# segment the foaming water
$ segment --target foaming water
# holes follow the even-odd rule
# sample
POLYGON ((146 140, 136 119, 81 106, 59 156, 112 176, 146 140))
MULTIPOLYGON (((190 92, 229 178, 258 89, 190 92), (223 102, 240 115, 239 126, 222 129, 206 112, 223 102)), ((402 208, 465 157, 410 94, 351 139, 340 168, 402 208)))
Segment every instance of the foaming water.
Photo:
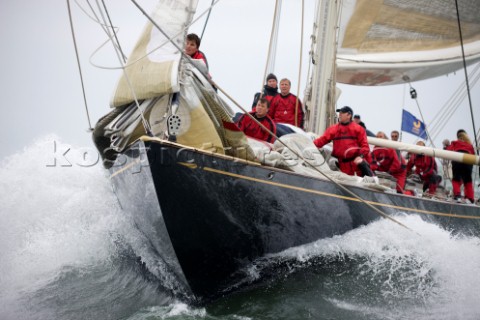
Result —
MULTIPOLYGON (((251 281, 261 278, 273 270, 282 270, 281 275, 276 277, 276 281, 286 281, 291 285, 289 280, 284 280, 286 274, 295 281, 305 281, 305 287, 313 286, 308 292, 317 294, 315 301, 311 301, 312 305, 321 306, 321 310, 310 308, 323 316, 342 315, 359 319, 480 319, 480 307, 477 296, 480 285, 480 238, 455 235, 416 216, 399 215, 395 218, 412 230, 409 230, 387 220, 382 220, 352 231, 344 235, 322 240, 306 245, 289 249, 281 253, 258 259, 247 271, 251 281), (330 308, 334 308, 330 313, 326 312, 330 308)), ((299 294, 305 302, 304 293, 299 294)), ((292 305, 292 309, 299 307, 292 305)))
POLYGON ((158 292, 158 285, 143 274, 148 274, 137 261, 135 249, 143 245, 136 242, 136 231, 128 219, 120 213, 120 208, 112 191, 105 171, 100 164, 94 165, 96 158, 88 159, 92 152, 62 144, 56 136, 46 136, 21 152, 4 159, 0 165, 0 193, 2 197, 0 204, 0 307, 1 319, 86 319, 103 314, 114 315, 115 308, 107 306, 114 304, 124 315, 134 311, 126 311, 125 302, 132 298, 136 306, 131 306, 133 310, 143 305, 165 303, 165 296, 158 292))
POLYGON ((246 281, 254 284, 202 308, 193 307, 177 300, 169 294, 177 285, 172 275, 164 272, 151 253, 145 240, 119 206, 109 183, 106 171, 84 150, 60 143, 57 137, 48 135, 21 152, 5 159, 0 164, 0 271, 0 319, 264 319, 439 319, 480 319, 477 291, 480 286, 480 239, 451 233, 416 216, 398 215, 397 219, 412 230, 405 229, 387 220, 382 220, 340 236, 322 240, 259 259, 248 267, 246 281), (67 158, 62 156, 65 150, 70 150, 67 158))

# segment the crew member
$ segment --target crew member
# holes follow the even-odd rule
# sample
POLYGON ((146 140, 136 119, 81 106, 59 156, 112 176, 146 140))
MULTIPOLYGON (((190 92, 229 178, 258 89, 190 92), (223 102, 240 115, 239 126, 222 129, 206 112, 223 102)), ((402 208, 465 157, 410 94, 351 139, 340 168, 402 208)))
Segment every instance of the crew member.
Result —
POLYGON ((368 145, 366 132, 363 127, 352 121, 353 111, 349 106, 344 106, 343 108, 335 110, 339 113, 339 123, 331 126, 325 131, 323 135, 315 140, 314 143, 319 149, 333 140, 333 148, 332 155, 338 159, 338 164, 341 171, 352 176, 356 173, 359 176, 374 176, 370 168, 369 164, 371 160, 369 145, 368 145))
MULTIPOLYGON (((423 182, 423 192, 428 190, 428 194, 434 195, 441 177, 437 175, 437 167, 436 162, 434 157, 429 156, 422 154, 411 154, 409 160, 407 164, 407 175, 412 174, 412 168, 415 167, 414 173, 420 176, 423 182)), ((416 144, 420 146, 425 146, 425 142, 419 140, 416 144)))
MULTIPOLYGON (((243 131, 247 136, 266 141, 272 144, 275 140, 275 137, 273 136, 266 130, 256 122, 249 116, 244 113, 240 118, 237 124, 241 131, 243 131)), ((249 112, 249 114, 274 134, 276 134, 276 123, 272 120, 268 114, 269 107, 269 101, 265 98, 260 98, 254 111, 249 112)))
POLYGON ((284 78, 280 82, 280 94, 276 95, 271 101, 271 107, 269 111, 270 117, 277 123, 284 123, 293 125, 298 127, 303 128, 304 114, 301 101, 294 95, 290 93, 291 83, 289 79, 284 78))
MULTIPOLYGON (((406 166, 402 164, 401 160, 398 158, 396 150, 392 148, 387 148, 383 147, 375 146, 372 152, 372 158, 371 169, 389 173, 391 175, 397 180, 396 187, 397 193, 403 193, 405 185, 406 179, 406 166)), ((379 131, 376 136, 378 138, 385 139, 389 140, 384 132, 379 131)))
MULTIPOLYGON (((469 200, 472 203, 474 203, 474 190, 472 180, 472 172, 473 166, 468 164, 452 161, 452 175, 453 173, 452 183, 454 198, 457 202, 461 200, 461 186, 463 182, 464 188, 464 192, 465 198, 469 200)), ((457 140, 453 141, 450 143, 447 139, 443 141, 444 148, 447 150, 470 154, 475 155, 474 149, 467 134, 466 134, 465 130, 461 129, 457 131, 457 140)))

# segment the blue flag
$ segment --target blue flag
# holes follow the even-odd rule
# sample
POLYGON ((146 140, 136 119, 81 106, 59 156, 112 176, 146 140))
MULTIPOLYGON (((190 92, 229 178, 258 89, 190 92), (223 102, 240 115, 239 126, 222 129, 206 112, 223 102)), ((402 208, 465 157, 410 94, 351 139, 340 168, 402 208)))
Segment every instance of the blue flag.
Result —
POLYGON ((412 134, 421 137, 421 138, 426 140, 427 138, 425 124, 423 123, 419 120, 413 115, 407 111, 403 109, 402 118, 402 123, 401 130, 412 134))

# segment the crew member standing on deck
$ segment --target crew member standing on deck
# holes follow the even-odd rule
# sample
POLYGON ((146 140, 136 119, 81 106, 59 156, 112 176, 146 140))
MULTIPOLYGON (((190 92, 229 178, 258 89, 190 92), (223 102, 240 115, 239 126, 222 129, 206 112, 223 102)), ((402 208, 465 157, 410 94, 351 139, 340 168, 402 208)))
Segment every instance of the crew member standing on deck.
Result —
MULTIPOLYGON (((467 199, 472 203, 474 203, 474 190, 472 180, 472 174, 473 166, 468 164, 452 161, 452 175, 453 173, 452 183, 454 198, 457 202, 461 200, 461 186, 463 182, 464 187, 464 191, 465 199, 467 199)), ((473 146, 470 141, 470 140, 464 129, 457 130, 457 140, 451 142, 448 140, 443 141, 444 148, 447 150, 470 154, 474 155, 475 153, 473 146)))
POLYGON ((289 79, 284 78, 280 82, 280 94, 275 96, 271 101, 271 107, 269 111, 270 117, 277 123, 284 123, 293 125, 303 129, 304 114, 301 101, 298 97, 290 93, 291 83, 289 79))
POLYGON ((339 112, 339 123, 331 126, 325 131, 323 135, 313 142, 319 149, 333 140, 333 147, 332 156, 337 157, 340 170, 345 173, 350 175, 367 176, 374 176, 369 164, 371 161, 370 149, 367 141, 367 137, 365 129, 356 123, 352 121, 353 111, 350 107, 345 106, 335 111, 339 112))
POLYGON ((277 94, 278 96, 277 77, 272 73, 271 73, 267 75, 266 79, 266 83, 262 92, 257 92, 254 97, 254 100, 252 104, 252 110, 254 110, 256 106, 258 101, 261 97, 265 98, 271 103, 272 100, 277 94))

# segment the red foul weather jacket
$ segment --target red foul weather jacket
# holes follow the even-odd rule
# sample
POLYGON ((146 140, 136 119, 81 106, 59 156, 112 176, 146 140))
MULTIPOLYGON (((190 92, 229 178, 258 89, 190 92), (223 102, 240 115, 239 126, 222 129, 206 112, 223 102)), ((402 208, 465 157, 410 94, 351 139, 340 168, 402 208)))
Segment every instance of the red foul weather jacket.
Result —
POLYGON ((369 163, 371 163, 371 157, 365 129, 359 125, 352 121, 347 124, 338 123, 329 127, 322 136, 315 140, 314 143, 319 149, 331 141, 333 141, 333 148, 332 155, 340 161, 345 162, 353 161, 358 156, 362 156, 369 163))
POLYGON ((380 171, 390 173, 390 174, 400 172, 406 170, 402 166, 402 164, 398 157, 395 149, 376 146, 372 152, 372 158, 371 169, 380 171))
POLYGON ((452 141, 450 145, 445 148, 447 150, 459 152, 462 152, 470 154, 476 154, 472 145, 466 142, 459 140, 454 140, 456 141, 452 141))
POLYGON ((297 124, 295 122, 295 111, 297 104, 297 97, 290 93, 288 95, 284 96, 277 94, 271 101, 270 109, 268 115, 277 123, 285 123, 298 126, 298 127, 303 128, 303 124, 304 114, 301 101, 298 98, 297 124))
MULTIPOLYGON (((272 136, 265 130, 260 126, 250 117, 245 114, 240 117, 238 124, 237 124, 240 130, 244 132, 247 136, 272 143, 275 141, 275 137, 272 136)), ((273 120, 267 115, 265 117, 259 118, 256 115, 254 111, 249 112, 254 118, 273 133, 276 134, 276 126, 273 120)))
POLYGON ((419 175, 423 181, 427 181, 430 176, 436 173, 436 165, 434 157, 424 155, 416 154, 412 154, 407 164, 407 173, 411 171, 413 166, 415 166, 415 173, 419 175))

